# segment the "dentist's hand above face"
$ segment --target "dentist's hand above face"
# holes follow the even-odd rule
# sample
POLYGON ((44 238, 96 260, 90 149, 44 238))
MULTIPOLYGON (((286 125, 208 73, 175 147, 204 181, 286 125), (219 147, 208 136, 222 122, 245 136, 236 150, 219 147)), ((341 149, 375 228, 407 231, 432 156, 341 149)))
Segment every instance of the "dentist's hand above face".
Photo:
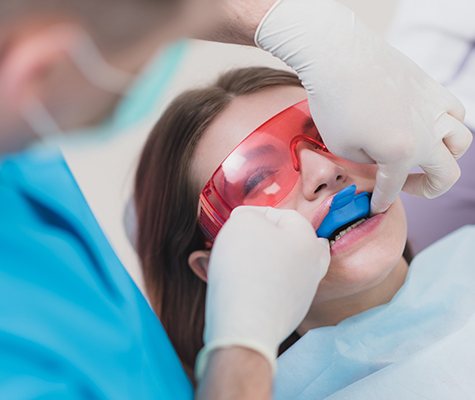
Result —
POLYGON ((208 271, 205 330, 204 336, 205 348, 201 353, 197 365, 197 376, 201 377, 210 353, 215 349, 238 346, 259 352, 274 365, 279 345, 294 331, 304 318, 317 291, 319 282, 326 274, 330 260, 328 241, 317 237, 310 223, 296 211, 274 209, 266 207, 240 207, 234 210, 230 218, 222 228, 213 246, 208 271))
POLYGON ((462 156, 472 142, 472 135, 463 123, 465 109, 451 93, 429 77, 413 62, 393 48, 358 21, 350 10, 333 0, 282 0, 277 2, 261 23, 255 35, 256 44, 284 61, 297 72, 307 90, 312 114, 323 138, 329 149, 337 155, 359 162, 376 162, 378 166, 376 185, 372 198, 372 212, 384 212, 396 198, 401 189, 413 194, 434 198, 446 192, 459 178, 460 172, 456 159, 462 156), (422 167, 423 173, 409 174, 413 167, 422 167))

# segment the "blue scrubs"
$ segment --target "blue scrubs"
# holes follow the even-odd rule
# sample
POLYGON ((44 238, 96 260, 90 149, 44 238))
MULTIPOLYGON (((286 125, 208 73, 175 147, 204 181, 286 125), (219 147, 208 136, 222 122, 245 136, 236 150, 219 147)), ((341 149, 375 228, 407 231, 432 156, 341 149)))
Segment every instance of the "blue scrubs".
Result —
POLYGON ((192 399, 192 388, 160 323, 118 259, 93 216, 61 155, 56 151, 28 153, 3 161, 0 169, 0 399, 192 399))

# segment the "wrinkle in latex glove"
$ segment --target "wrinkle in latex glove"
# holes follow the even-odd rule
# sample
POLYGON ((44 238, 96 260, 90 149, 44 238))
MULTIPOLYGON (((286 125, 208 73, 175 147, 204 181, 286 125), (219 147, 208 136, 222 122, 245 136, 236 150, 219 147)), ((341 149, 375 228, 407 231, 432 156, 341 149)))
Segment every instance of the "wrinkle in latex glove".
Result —
POLYGON ((296 71, 308 93, 310 109, 326 145, 337 155, 358 162, 374 162, 378 164, 378 172, 371 207, 373 212, 384 212, 396 198, 402 188, 413 194, 434 198, 446 192, 458 179, 460 172, 455 157, 460 158, 472 142, 472 135, 463 123, 465 112, 460 102, 447 90, 432 79, 414 63, 362 24, 349 9, 333 0, 280 0, 265 16, 256 33, 255 39, 257 44, 285 62, 296 71), (422 167, 423 174, 409 175, 410 170, 418 166, 422 167))

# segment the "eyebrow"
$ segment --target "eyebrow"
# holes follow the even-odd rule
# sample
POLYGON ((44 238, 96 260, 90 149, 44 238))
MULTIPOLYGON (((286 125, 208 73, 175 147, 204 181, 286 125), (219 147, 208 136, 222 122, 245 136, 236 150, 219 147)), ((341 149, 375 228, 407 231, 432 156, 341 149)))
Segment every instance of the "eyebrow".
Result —
POLYGON ((269 144, 265 145, 264 145, 253 148, 249 151, 242 155, 246 158, 246 160, 255 158, 262 155, 266 154, 275 153, 277 149, 274 145, 269 144))

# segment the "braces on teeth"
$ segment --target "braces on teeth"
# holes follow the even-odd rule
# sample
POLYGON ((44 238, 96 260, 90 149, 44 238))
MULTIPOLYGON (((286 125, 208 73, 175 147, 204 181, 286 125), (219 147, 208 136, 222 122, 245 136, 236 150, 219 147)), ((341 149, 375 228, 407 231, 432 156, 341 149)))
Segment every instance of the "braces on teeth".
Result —
POLYGON ((330 246, 334 245, 333 244, 347 233, 361 224, 367 220, 367 218, 362 218, 354 223, 350 226, 340 232, 336 235, 334 240, 330 240, 330 246))

